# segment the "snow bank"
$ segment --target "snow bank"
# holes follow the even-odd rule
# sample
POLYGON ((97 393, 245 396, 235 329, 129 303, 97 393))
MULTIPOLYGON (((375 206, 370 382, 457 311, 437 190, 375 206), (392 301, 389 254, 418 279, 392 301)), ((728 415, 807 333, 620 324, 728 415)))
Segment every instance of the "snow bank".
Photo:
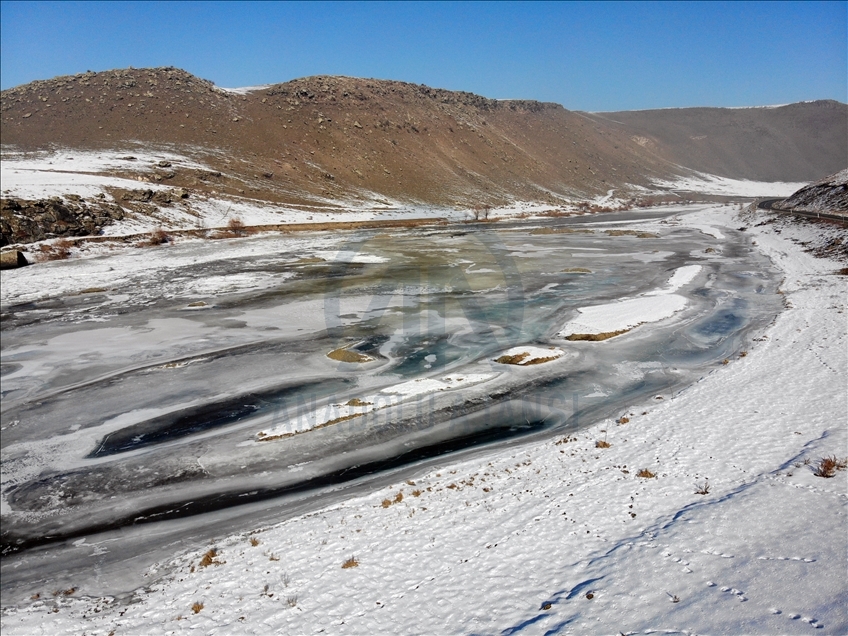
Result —
POLYGON ((629 330, 641 324, 663 320, 686 308, 687 298, 673 293, 692 282, 702 269, 698 264, 677 268, 665 288, 648 292, 642 296, 599 305, 579 308, 577 317, 568 322, 558 333, 557 337, 565 338, 577 334, 607 334, 629 330))
POLYGON ((295 418, 279 425, 259 431, 255 436, 258 441, 272 441, 316 428, 350 420, 358 416, 401 404, 404 400, 413 399, 435 393, 470 387, 495 378, 499 374, 493 373, 460 374, 455 373, 439 378, 421 378, 383 388, 377 393, 351 399, 344 403, 333 403, 321 408, 302 414, 295 418))

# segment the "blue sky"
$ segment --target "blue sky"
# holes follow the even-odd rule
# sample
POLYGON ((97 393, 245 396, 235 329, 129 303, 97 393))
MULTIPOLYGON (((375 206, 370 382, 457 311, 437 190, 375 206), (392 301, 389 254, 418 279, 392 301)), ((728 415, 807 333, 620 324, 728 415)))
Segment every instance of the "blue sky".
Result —
POLYGON ((515 3, 503 2, 436 3, 106 2, 1 2, 0 7, 0 78, 3 89, 32 81, 67 74, 124 67, 176 66, 226 87, 276 83, 308 75, 333 74, 401 80, 456 90, 464 90, 495 98, 529 98, 562 103, 566 108, 591 111, 694 106, 748 106, 830 98, 848 102, 848 2, 515 3))

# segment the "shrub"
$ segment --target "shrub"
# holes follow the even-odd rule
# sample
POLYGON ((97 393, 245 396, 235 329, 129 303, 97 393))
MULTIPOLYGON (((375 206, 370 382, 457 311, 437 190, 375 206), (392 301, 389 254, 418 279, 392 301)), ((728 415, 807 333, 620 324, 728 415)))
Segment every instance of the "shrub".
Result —
POLYGON ((74 245, 72 241, 65 239, 61 239, 51 244, 42 244, 39 248, 39 260, 43 261, 64 260, 70 257, 70 250, 74 245))
POLYGON ((194 602, 191 609, 196 614, 200 612, 204 607, 204 603, 200 602, 194 602))
POLYGON ((709 480, 705 478, 705 481, 701 484, 695 484, 696 489, 695 494, 705 495, 709 493, 710 487, 709 480))
POLYGON ((228 221, 227 228, 231 235, 236 237, 245 235, 247 232, 246 227, 243 222, 239 217, 233 217, 228 221))
POLYGON ((637 473, 637 477, 644 478, 655 478, 656 476, 657 475, 650 470, 646 468, 642 468, 644 469, 640 469, 637 473))
POLYGON ((249 540, 251 546, 255 547, 259 545, 260 543, 260 541, 255 537, 251 537, 249 540))
POLYGON ((162 227, 158 227, 152 231, 148 240, 147 243, 150 246, 156 246, 164 244, 170 242, 171 238, 165 231, 162 227))
POLYGON ((359 563, 355 556, 352 556, 342 563, 342 569, 347 569, 355 567, 358 567, 359 563))
POLYGON ((826 478, 830 478, 834 476, 837 470, 844 470, 848 464, 848 460, 840 460, 835 456, 830 456, 826 457, 822 457, 813 470, 813 474, 816 476, 826 478))
POLYGON ((600 440, 596 441, 595 446, 597 448, 608 448, 612 445, 610 443, 604 440, 600 440))

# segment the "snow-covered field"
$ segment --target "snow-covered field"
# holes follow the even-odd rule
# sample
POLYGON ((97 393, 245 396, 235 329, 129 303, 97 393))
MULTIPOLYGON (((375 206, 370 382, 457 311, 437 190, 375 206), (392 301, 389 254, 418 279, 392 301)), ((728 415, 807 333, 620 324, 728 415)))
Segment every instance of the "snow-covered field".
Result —
POLYGON ((654 184, 659 187, 682 191, 718 195, 755 197, 787 197, 808 184, 801 182, 764 182, 736 179, 703 173, 695 173, 694 175, 671 180, 655 180, 654 184))
MULTIPOLYGON (((785 312, 746 351, 679 394, 664 394, 632 406, 620 415, 563 437, 508 446, 464 460, 447 460, 405 480, 272 526, 252 528, 150 568, 150 585, 136 592, 129 603, 109 598, 78 598, 78 592, 47 589, 29 603, 2 609, 3 634, 331 634, 444 633, 506 634, 669 633, 788 634, 848 632, 846 470, 829 479, 813 476, 812 467, 823 455, 845 456, 848 443, 848 335, 846 331, 846 278, 833 273, 844 264, 809 256, 792 239, 818 243, 827 230, 781 222, 748 228, 753 241, 784 273, 785 312)), ((680 219, 720 240, 722 228, 744 224, 729 208, 712 208, 680 219)), ((678 268, 656 299, 668 298, 700 273, 693 269, 678 268)))

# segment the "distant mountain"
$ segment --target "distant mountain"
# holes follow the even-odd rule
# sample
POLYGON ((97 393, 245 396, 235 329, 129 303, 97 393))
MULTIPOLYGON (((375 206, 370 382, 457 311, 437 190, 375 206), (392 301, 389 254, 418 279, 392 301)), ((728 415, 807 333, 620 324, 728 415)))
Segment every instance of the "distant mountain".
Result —
POLYGON ((573 113, 556 104, 524 100, 505 101, 395 81, 319 76, 242 91, 227 90, 175 68, 113 70, 38 81, 2 92, 2 144, 20 151, 54 148, 110 149, 136 142, 172 149, 199 159, 212 169, 202 176, 177 174, 169 184, 282 203, 308 202, 317 197, 341 201, 380 195, 397 200, 443 205, 500 204, 517 199, 555 203, 564 199, 592 198, 614 189, 623 195, 694 170, 741 179, 806 181, 848 166, 846 138, 847 105, 836 102, 801 103, 779 108, 739 109, 696 108, 618 113, 573 113))
POLYGON ((823 100, 772 107, 742 108, 690 108, 598 113, 588 114, 593 120, 613 126, 622 133, 629 134, 664 159, 695 170, 731 178, 773 182, 777 181, 794 182, 812 181, 848 167, 848 105, 832 100, 823 100))

